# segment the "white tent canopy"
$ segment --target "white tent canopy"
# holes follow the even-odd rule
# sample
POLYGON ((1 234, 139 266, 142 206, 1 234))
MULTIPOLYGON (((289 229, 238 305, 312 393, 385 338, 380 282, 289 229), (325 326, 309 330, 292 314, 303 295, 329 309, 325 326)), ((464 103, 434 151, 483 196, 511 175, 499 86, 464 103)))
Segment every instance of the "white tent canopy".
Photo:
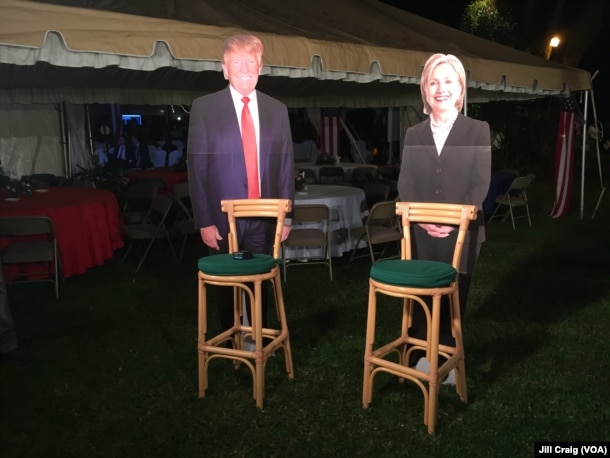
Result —
POLYGON ((223 40, 236 33, 255 33, 265 43, 264 66, 258 88, 294 107, 402 107, 421 104, 418 84, 423 63, 433 52, 453 53, 461 59, 469 74, 468 101, 529 98, 591 89, 591 76, 587 71, 564 66, 433 22, 374 0, 208 0, 195 2, 187 0, 133 2, 102 0, 94 2, 96 9, 74 7, 88 2, 73 0, 0 0, 0 161, 12 175, 37 172, 68 173, 72 164, 85 162, 87 151, 82 126, 84 103, 163 104, 190 104, 194 97, 225 87, 220 62, 223 40), (49 132, 61 123, 69 137, 49 132), (70 161, 65 151, 73 152, 70 161))
POLYGON ((215 90, 224 85, 220 70, 222 42, 230 35, 246 31, 257 33, 265 45, 264 66, 261 89, 295 106, 405 106, 416 89, 408 86, 418 84, 423 63, 433 52, 453 53, 462 60, 469 73, 469 87, 481 91, 469 91, 469 98, 480 97, 488 99, 549 95, 592 88, 588 71, 568 67, 456 30, 373 0, 256 0, 210 0, 195 2, 186 0, 138 2, 100 1, 98 10, 59 5, 89 3, 74 1, 37 2, 24 0, 0 0, 0 79, 7 82, 0 91, 0 103, 54 101, 85 103, 96 101, 134 103, 148 100, 150 104, 165 103, 170 96, 173 103, 190 103, 194 95, 215 90), (182 20, 166 19, 167 13, 182 20))

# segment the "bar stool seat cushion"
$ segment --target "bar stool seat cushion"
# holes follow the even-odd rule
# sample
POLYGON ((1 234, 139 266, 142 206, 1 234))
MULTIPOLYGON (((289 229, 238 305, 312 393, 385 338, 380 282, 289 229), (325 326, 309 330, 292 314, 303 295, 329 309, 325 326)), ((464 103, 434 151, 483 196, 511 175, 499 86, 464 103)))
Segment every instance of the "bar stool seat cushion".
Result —
POLYGON ((220 254, 203 257, 198 260, 198 267, 201 272, 210 275, 228 276, 239 275, 248 275, 268 272, 276 265, 276 261, 271 255, 261 254, 253 254, 252 259, 238 260, 234 259, 232 254, 220 254))
POLYGON ((379 282, 396 286, 430 288, 447 286, 456 279, 457 273, 451 264, 436 261, 422 260, 407 260, 394 259, 379 261, 373 265, 370 271, 370 277, 379 282))

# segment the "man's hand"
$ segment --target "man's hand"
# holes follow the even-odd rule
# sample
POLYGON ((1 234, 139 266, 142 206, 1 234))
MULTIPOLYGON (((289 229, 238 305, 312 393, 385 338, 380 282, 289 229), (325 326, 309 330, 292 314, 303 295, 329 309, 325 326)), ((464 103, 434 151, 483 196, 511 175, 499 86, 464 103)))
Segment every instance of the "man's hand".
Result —
POLYGON ((451 232, 455 230, 455 227, 451 226, 438 225, 434 224, 419 224, 419 226, 423 228, 431 237, 443 238, 448 236, 451 232))
POLYGON ((214 249, 219 250, 218 241, 224 239, 220 235, 215 225, 210 226, 206 227, 200 229, 200 233, 203 243, 207 246, 214 249))
POLYGON ((283 242, 288 236, 290 232, 291 228, 291 226, 287 225, 283 225, 281 237, 281 241, 283 242))

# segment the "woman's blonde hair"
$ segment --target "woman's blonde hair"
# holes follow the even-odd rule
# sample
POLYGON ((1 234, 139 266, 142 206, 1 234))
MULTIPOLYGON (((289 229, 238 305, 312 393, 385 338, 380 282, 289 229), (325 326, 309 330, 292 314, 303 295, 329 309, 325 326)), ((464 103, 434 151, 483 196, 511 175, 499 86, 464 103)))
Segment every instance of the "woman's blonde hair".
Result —
POLYGON ((456 57, 454 55, 448 54, 437 53, 428 58, 424 66, 421 77, 420 88, 424 109, 423 108, 424 113, 429 115, 431 112, 431 108, 427 100, 425 90, 432 72, 438 65, 446 63, 452 67, 458 76, 458 80, 461 86, 461 93, 456 103, 456 107, 458 111, 462 110, 465 92, 466 80, 465 70, 460 60, 456 57))

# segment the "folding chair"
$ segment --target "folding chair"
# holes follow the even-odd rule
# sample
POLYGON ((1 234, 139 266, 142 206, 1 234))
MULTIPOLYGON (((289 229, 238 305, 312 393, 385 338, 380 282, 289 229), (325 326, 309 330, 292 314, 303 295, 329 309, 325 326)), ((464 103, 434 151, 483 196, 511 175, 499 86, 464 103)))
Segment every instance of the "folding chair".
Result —
POLYGON ((168 241, 169 248, 173 255, 174 259, 179 260, 172 244, 169 231, 165 223, 173 202, 170 197, 162 195, 158 195, 153 198, 146 216, 143 219, 142 223, 127 225, 123 226, 123 236, 131 241, 122 259, 123 263, 137 241, 149 241, 144 252, 141 257, 135 271, 137 273, 142 265, 152 246, 156 240, 164 239, 168 241))
POLYGON ((527 196, 527 189, 535 178, 535 174, 529 173, 528 175, 515 178, 505 193, 496 197, 496 207, 493 213, 489 219, 488 223, 497 217, 501 217, 503 223, 510 215, 513 229, 515 229, 515 219, 523 218, 527 218, 530 228, 531 226, 531 220, 527 196), (525 214, 515 215, 514 209, 524 206, 525 214), (507 207, 503 213, 498 213, 501 207, 507 207))
POLYGON ((7 284, 49 281, 54 284, 56 297, 59 297, 59 259, 54 223, 48 216, 13 216, 0 218, 0 236, 10 238, 9 244, 0 250, 0 280, 2 276, 2 266, 14 264, 23 266, 19 273, 19 277, 13 280, 8 277, 3 281, 7 284), (43 263, 46 267, 41 271, 40 269, 26 270, 26 264, 43 263))
POLYGON ((191 210, 186 205, 183 200, 176 195, 172 194, 169 196, 174 200, 175 218, 171 226, 171 230, 181 236, 182 240, 178 256, 178 262, 182 261, 188 237, 193 234, 200 234, 199 228, 195 228, 194 221, 191 210))
POLYGON ((338 181, 343 182, 345 181, 344 177, 344 173, 343 169, 339 166, 323 166, 318 170, 319 180, 319 184, 333 184, 338 181))
POLYGON ((385 245, 389 242, 400 242, 402 235, 396 224, 395 201, 377 202, 371 209, 367 218, 363 226, 350 229, 350 234, 356 241, 352 249, 349 262, 351 262, 355 259, 370 256, 373 265, 379 259, 375 259, 374 245, 383 244, 383 248, 378 254, 382 259, 385 253, 385 245), (369 254, 355 256, 358 246, 362 240, 367 241, 369 254))
POLYGON ((376 183, 378 180, 378 170, 373 167, 355 167, 352 172, 349 180, 355 188, 356 187, 363 188, 367 184, 372 183, 376 183))
POLYGON ((154 197, 158 194, 159 190, 166 186, 164 180, 148 179, 142 179, 130 185, 126 191, 125 201, 122 210, 122 216, 125 224, 130 224, 141 223, 148 212, 151 203, 154 197))
POLYGON ((328 266, 330 278, 332 282, 332 263, 330 239, 330 210, 327 205, 309 204, 304 205, 296 205, 293 209, 292 227, 289 236, 282 244, 282 252, 284 279, 287 282, 287 268, 293 266, 308 266, 322 264, 328 266), (321 253, 316 255, 299 255, 292 257, 287 257, 285 248, 290 248, 321 251, 321 253), (308 262, 289 262, 295 260, 308 262), (308 227, 300 227, 301 223, 308 227), (318 227, 310 227, 315 224, 318 227))
POLYGON ((399 172, 398 168, 393 165, 384 165, 386 166, 382 166, 377 169, 378 175, 380 179, 397 180, 398 180, 399 172))
POLYGON ((188 182, 181 182, 175 184, 173 190, 173 195, 179 199, 184 205, 187 209, 190 215, 192 216, 192 207, 190 194, 190 190, 188 182))
POLYGON ((380 183, 372 183, 372 182, 364 185, 362 189, 365 195, 367 206, 369 210, 377 203, 387 201, 389 200, 390 186, 386 184, 380 183))

